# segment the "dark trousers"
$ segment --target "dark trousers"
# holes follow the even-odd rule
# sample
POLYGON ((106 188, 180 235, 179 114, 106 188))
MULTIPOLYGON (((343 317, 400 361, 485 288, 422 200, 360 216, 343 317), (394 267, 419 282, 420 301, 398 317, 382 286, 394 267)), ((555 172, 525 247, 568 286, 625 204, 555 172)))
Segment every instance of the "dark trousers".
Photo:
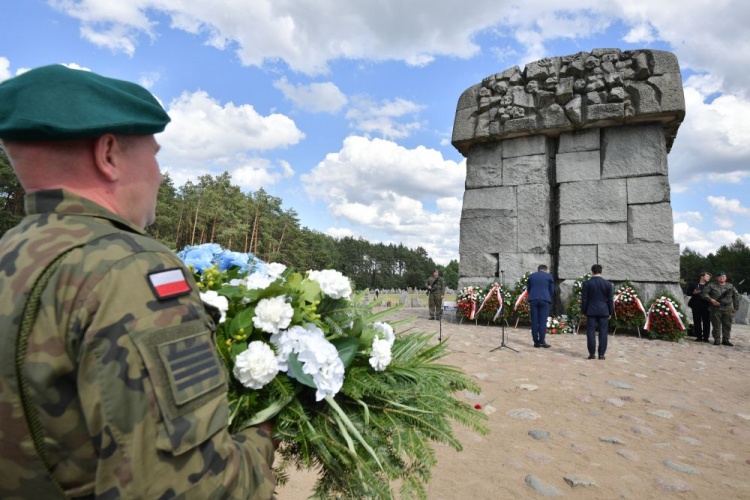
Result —
POLYGON ((531 319, 532 337, 535 344, 545 344, 546 328, 546 324, 551 304, 549 302, 538 300, 533 300, 529 302, 531 319))
POLYGON ((707 308, 703 309, 699 308, 692 308, 693 322, 693 331, 697 339, 708 340, 710 333, 710 312, 707 308))
POLYGON ((589 355, 594 356, 596 349, 596 342, 595 329, 598 324, 599 330, 599 344, 598 353, 599 357, 604 356, 607 348, 608 330, 608 324, 609 320, 608 316, 598 316, 588 315, 586 320, 587 326, 587 344, 589 355))

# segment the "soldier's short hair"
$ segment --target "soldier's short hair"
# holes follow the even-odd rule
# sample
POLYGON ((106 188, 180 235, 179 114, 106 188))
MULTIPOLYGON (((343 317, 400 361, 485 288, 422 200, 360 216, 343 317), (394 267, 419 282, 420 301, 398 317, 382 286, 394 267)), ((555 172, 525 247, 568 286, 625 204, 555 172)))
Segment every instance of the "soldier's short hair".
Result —
POLYGON ((545 265, 539 265, 538 267, 538 271, 547 271, 548 269, 549 268, 545 265))
POLYGON ((594 264, 591 268, 591 272, 594 274, 601 274, 602 272, 602 266, 598 264, 594 264))

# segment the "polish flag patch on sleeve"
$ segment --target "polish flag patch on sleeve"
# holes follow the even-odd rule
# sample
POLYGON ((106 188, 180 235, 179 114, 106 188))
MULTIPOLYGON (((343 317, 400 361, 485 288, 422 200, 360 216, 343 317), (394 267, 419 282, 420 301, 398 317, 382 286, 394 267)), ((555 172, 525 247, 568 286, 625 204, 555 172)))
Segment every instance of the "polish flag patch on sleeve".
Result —
POLYGON ((148 274, 149 284, 159 300, 164 300, 189 294, 191 290, 190 286, 185 277, 183 270, 180 268, 175 268, 156 272, 148 274))

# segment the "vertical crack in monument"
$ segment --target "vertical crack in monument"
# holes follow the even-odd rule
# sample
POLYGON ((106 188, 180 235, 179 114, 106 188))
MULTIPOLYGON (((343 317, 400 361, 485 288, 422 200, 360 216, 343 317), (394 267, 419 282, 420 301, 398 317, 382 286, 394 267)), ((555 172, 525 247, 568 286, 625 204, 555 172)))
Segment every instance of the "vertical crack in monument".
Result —
POLYGON ((567 303, 574 280, 589 271, 592 264, 601 263, 606 277, 615 282, 631 279, 647 300, 666 289, 677 297, 683 297, 679 287, 679 245, 674 243, 667 156, 686 112, 679 64, 673 53, 653 50, 596 49, 569 56, 548 58, 528 64, 522 72, 517 66, 490 76, 463 92, 458 101, 451 143, 467 158, 467 171, 460 230, 460 286, 493 282, 499 265, 510 284, 541 264, 553 265, 561 304, 567 303))

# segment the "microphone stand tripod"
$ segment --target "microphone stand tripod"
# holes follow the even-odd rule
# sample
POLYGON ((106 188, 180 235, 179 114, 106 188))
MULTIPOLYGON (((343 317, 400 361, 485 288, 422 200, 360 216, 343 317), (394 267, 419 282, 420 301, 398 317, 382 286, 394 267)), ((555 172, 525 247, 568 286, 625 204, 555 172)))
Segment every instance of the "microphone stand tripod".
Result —
MULTIPOLYGON (((491 350, 490 352, 496 351, 502 348, 505 348, 518 353, 519 351, 507 345, 506 344, 505 322, 501 323, 502 333, 501 345, 491 350)), ((501 285, 504 285, 504 271, 500 269, 501 285)))

